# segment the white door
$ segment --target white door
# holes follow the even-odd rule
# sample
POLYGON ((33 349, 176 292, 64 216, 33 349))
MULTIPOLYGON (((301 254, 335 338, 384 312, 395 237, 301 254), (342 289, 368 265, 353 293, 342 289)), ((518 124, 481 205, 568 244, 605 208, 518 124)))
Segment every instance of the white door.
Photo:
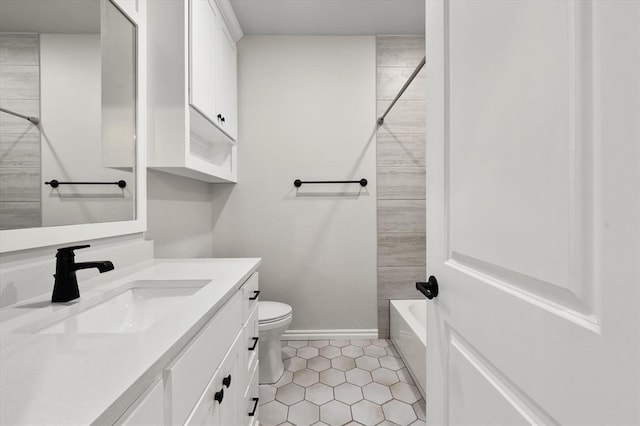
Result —
POLYGON ((426 2, 427 146, 427 271, 438 279, 440 295, 427 303, 427 423, 432 424, 577 424, 639 425, 640 417, 640 1, 463 1, 431 0, 426 2))

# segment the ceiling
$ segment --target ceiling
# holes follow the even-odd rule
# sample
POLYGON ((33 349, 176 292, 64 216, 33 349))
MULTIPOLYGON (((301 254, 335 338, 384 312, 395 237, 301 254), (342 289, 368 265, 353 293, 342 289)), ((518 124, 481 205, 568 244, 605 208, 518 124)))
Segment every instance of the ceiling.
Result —
POLYGON ((423 35, 425 27, 425 0, 230 0, 239 22, 245 35, 423 35))

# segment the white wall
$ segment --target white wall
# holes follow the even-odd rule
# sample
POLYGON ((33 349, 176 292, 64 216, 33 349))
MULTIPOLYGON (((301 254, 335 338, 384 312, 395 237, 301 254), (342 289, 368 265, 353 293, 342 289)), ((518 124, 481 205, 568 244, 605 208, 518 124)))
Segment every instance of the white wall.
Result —
POLYGON ((41 75, 41 101, 42 177, 43 181, 54 179, 61 181, 116 181, 124 179, 128 186, 122 190, 115 185, 105 186, 80 186, 66 185, 53 189, 47 185, 42 185, 42 226, 48 226, 128 220, 133 219, 135 182, 132 171, 102 168, 101 91, 101 55, 99 34, 40 34, 41 75))
POLYGON ((147 206, 148 216, 146 238, 154 241, 155 256, 161 258, 212 257, 212 252, 212 184, 152 170, 147 170, 147 206))
POLYGON ((376 329, 376 276, 375 41, 374 37, 312 36, 251 36, 242 38, 238 46, 239 126, 238 159, 238 184, 231 188, 214 186, 213 256, 262 257, 264 261, 260 270, 261 300, 278 300, 292 305, 294 318, 289 330, 376 329), (363 179, 369 179, 369 185, 362 192, 359 185, 303 186, 298 192, 293 185, 294 179, 311 180, 363 179))

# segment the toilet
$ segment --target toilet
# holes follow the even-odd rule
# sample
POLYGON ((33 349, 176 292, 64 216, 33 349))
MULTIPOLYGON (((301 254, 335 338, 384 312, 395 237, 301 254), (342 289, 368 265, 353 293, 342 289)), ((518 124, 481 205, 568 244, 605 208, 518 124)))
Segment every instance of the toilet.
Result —
POLYGON ((279 302, 265 301, 258 301, 259 333, 259 384, 272 384, 279 380, 284 371, 284 364, 282 359, 281 344, 281 339, 282 335, 292 321, 292 310, 291 306, 279 302))

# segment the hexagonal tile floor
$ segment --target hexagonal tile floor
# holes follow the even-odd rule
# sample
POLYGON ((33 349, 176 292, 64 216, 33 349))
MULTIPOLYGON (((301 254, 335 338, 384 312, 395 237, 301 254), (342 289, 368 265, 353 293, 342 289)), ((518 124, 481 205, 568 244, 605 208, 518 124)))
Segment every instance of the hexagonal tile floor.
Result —
POLYGON ((293 425, 299 426, 308 425, 425 425, 425 402, 407 371, 403 362, 390 340, 326 340, 322 341, 283 341, 283 359, 286 359, 284 377, 273 385, 260 385, 260 400, 259 423, 264 426, 293 425))

